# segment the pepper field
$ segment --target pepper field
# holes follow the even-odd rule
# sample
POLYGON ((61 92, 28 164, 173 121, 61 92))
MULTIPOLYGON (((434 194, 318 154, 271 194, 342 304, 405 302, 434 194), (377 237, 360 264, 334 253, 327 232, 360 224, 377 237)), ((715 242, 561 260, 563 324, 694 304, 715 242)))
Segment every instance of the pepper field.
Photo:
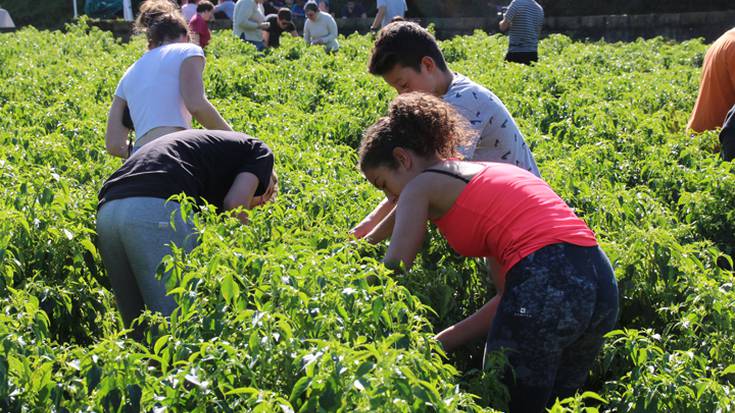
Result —
MULTIPOLYGON (((385 248, 350 241, 345 233, 382 198, 356 170, 356 148, 363 130, 382 114, 395 92, 365 69, 372 38, 355 34, 341 40, 342 50, 331 56, 296 39, 285 39, 282 48, 261 55, 226 32, 216 33, 208 50, 204 81, 209 98, 235 129, 265 140, 273 149, 281 183, 278 200, 253 213, 250 227, 206 210, 193 215, 201 234, 201 244, 188 256, 177 251, 165 260, 179 308, 169 321, 153 314, 144 316, 157 327, 142 344, 126 338, 95 243, 96 193, 103 180, 121 164, 104 151, 104 132, 111 96, 123 71, 145 51, 142 38, 125 44, 81 21, 60 32, 43 32, 30 28, 0 36, 0 291, 0 410, 12 412, 145 412, 481 411, 503 409, 505 393, 496 376, 503 358, 493 357, 491 370, 480 371, 482 341, 445 356, 431 336, 480 307, 493 294, 478 263, 455 256, 433 230, 412 272, 393 275, 379 263, 385 248)), ((488 87, 504 101, 527 138, 545 179, 591 226, 614 265, 621 292, 621 316, 593 369, 585 393, 557 404, 553 411, 711 412, 735 410, 735 297, 731 257, 735 252, 735 167, 718 159, 716 132, 690 137, 683 130, 696 96, 705 46, 699 39, 678 44, 659 39, 614 44, 577 42, 558 34, 540 42, 541 61, 532 68, 503 62, 507 38, 478 33, 440 43, 451 68, 488 87)))

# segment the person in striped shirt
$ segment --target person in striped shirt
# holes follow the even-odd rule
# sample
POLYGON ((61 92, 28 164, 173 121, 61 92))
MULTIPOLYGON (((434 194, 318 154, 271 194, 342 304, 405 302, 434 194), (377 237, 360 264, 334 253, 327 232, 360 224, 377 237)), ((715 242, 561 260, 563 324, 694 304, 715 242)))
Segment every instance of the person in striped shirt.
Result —
POLYGON ((527 65, 538 60, 538 41, 544 18, 544 12, 542 6, 534 0, 513 0, 510 4, 502 19, 499 24, 499 27, 502 32, 508 32, 509 40, 509 45, 505 60, 511 62, 515 62, 527 65))

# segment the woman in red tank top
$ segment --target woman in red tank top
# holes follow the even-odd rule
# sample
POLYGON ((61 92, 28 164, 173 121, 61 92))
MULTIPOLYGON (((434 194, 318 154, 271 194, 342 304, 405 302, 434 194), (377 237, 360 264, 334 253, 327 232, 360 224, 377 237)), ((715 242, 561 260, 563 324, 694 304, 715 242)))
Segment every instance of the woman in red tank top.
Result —
POLYGON ((470 133, 462 117, 440 99, 421 93, 399 95, 391 104, 388 116, 381 118, 365 132, 360 149, 360 168, 370 182, 397 203, 395 226, 384 262, 388 266, 411 266, 425 238, 427 220, 434 223, 453 249, 463 256, 487 258, 498 294, 473 315, 439 333, 436 337, 448 352, 478 337, 487 336, 486 351, 505 350, 514 373, 509 370, 503 378, 510 391, 510 412, 541 412, 550 401, 572 394, 582 386, 601 346, 603 335, 613 327, 617 317, 618 299, 614 272, 590 229, 543 180, 520 168, 506 164, 457 161, 455 148, 462 145, 470 133))

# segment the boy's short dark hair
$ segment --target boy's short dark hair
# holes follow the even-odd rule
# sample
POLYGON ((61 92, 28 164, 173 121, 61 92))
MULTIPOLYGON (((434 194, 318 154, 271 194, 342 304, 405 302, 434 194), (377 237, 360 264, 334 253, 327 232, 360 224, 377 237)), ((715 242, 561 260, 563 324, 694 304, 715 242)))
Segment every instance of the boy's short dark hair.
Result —
POLYGON ((397 21, 387 25, 380 31, 376 40, 370 57, 368 71, 374 75, 382 75, 390 71, 397 65, 411 68, 420 72, 421 59, 427 56, 433 59, 438 68, 444 72, 448 71, 448 67, 435 39, 429 32, 416 23, 405 21, 397 21))
POLYGON ((292 22, 292 15, 291 11, 287 8, 283 7, 285 8, 280 8, 277 13, 278 19, 290 22, 291 20, 292 22))
POLYGON ((197 13, 202 13, 213 10, 214 9, 214 5, 209 1, 205 0, 199 2, 196 9, 197 13))

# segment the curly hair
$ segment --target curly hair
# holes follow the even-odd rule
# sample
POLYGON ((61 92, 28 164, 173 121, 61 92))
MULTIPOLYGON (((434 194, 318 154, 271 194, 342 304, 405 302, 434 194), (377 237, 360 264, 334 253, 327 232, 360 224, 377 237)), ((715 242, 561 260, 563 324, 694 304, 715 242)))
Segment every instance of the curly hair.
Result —
POLYGON ((444 159, 460 156, 456 148, 466 144, 474 133, 465 118, 450 105, 439 98, 419 91, 400 95, 391 102, 387 116, 381 118, 364 132, 359 150, 359 167, 363 170, 380 166, 394 168, 398 166, 393 154, 393 148, 400 147, 409 149, 421 156, 427 157, 435 154, 444 159))
POLYGON ((188 34, 188 25, 175 3, 169 0, 147 0, 140 5, 140 12, 134 24, 134 30, 136 34, 145 33, 150 46, 158 47, 166 41, 177 39, 179 36, 188 34))

